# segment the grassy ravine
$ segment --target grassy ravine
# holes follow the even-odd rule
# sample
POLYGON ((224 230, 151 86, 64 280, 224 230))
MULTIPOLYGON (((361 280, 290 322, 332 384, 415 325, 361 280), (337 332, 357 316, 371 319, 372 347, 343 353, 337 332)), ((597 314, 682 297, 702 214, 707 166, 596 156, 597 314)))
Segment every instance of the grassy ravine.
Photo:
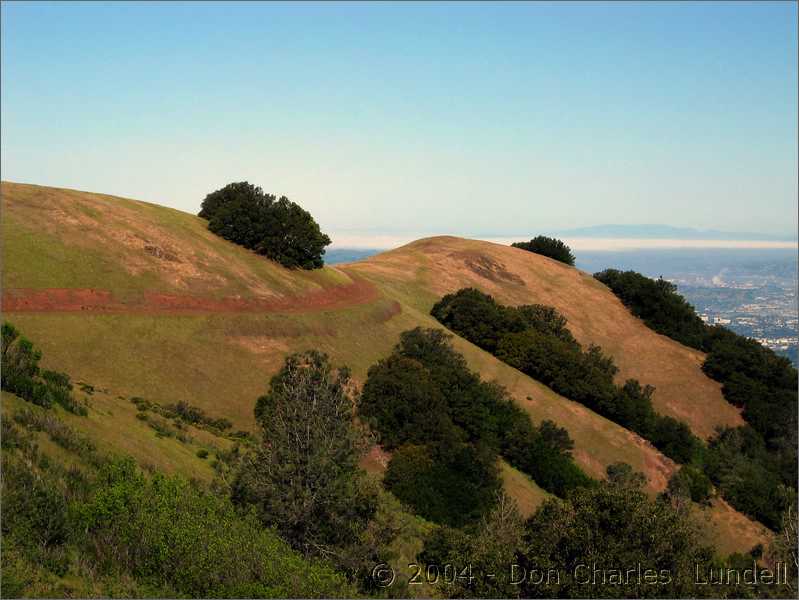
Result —
MULTIPOLYGON (((110 291, 118 301, 136 303, 147 291, 217 298, 292 298, 324 291, 360 278, 377 288, 373 300, 300 311, 191 313, 169 312, 23 312, 3 314, 44 352, 43 367, 57 369, 106 392, 91 395, 89 417, 63 417, 94 440, 99 448, 132 455, 142 463, 205 480, 213 475, 208 462, 174 438, 158 438, 147 424, 136 418, 136 408, 128 399, 134 395, 163 404, 186 401, 215 417, 228 417, 237 429, 253 430, 253 404, 289 352, 316 348, 328 353, 334 363, 351 366, 355 379, 363 383, 369 366, 389 354, 401 332, 416 326, 440 327, 428 311, 443 294, 467 286, 478 287, 508 304, 539 302, 553 305, 569 319, 569 326, 581 343, 596 342, 612 354, 623 374, 657 386, 654 408, 687 422, 698 435, 708 436, 716 425, 740 423, 740 416, 721 396, 718 385, 700 373, 701 354, 655 334, 628 313, 612 293, 588 275, 545 258, 509 247, 455 238, 425 239, 359 263, 309 272, 289 271, 210 234, 200 218, 153 204, 55 188, 2 183, 2 289, 90 288, 110 291)), ((675 466, 640 437, 564 398, 458 337, 453 345, 485 379, 498 379, 536 423, 549 418, 568 430, 575 443, 574 458, 589 475, 602 478, 606 466, 619 460, 646 474, 651 493, 661 492, 675 466)), ((700 521, 721 552, 746 551, 768 536, 763 527, 720 505, 703 512, 700 521)), ((546 496, 535 484, 505 465, 503 469, 504 484, 525 512, 531 512, 546 496)))

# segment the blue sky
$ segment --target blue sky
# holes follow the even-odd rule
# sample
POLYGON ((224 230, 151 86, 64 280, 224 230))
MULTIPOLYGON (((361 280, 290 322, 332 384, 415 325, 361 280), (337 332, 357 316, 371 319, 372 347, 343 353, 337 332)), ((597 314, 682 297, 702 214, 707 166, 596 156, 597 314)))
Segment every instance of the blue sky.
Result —
POLYGON ((231 181, 247 180, 305 205, 326 230, 511 235, 608 223, 648 223, 768 233, 795 233, 797 226, 797 13, 796 3, 443 3, 431 4, 121 3, 59 4, 2 2, 2 178, 123 195, 196 212, 205 194, 231 181))

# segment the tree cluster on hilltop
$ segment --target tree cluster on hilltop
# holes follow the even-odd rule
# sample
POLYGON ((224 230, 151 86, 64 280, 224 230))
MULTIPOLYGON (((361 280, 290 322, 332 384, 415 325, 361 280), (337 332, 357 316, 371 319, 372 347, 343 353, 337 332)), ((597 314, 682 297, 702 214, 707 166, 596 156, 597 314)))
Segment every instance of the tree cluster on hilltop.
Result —
POLYGON ((323 266, 325 249, 331 242, 330 238, 322 232, 311 214, 284 196, 278 198, 247 182, 239 182, 230 184, 206 196, 198 216, 208 220, 209 230, 226 239, 267 257, 289 268, 315 269, 323 266))
POLYGON ((558 239, 545 236, 538 236, 527 242, 519 242, 511 244, 510 246, 548 257, 571 266, 575 265, 575 257, 568 245, 558 239))

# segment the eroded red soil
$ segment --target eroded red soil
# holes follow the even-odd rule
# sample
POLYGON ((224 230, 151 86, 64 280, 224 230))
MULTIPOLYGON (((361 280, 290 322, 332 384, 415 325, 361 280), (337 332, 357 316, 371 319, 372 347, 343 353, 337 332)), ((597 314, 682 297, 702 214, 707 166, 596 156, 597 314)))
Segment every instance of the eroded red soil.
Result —
POLYGON ((118 301, 109 290, 77 288, 11 289, 2 291, 2 310, 6 312, 75 312, 86 311, 120 313, 132 312, 141 313, 193 313, 242 312, 300 312, 329 309, 362 304, 375 300, 378 296, 377 289, 370 283, 360 278, 349 284, 330 287, 299 296, 278 298, 270 297, 234 297, 214 298, 154 292, 145 292, 142 298, 128 302, 118 301))

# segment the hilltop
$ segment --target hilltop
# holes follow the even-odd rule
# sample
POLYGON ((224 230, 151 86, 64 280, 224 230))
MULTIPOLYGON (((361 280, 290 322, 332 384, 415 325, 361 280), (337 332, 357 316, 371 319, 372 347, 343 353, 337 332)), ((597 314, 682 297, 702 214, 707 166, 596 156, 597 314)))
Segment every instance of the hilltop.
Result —
MULTIPOLYGON (((580 344, 600 344, 620 368, 619 379, 634 377, 655 387, 654 409, 687 423, 698 437, 708 438, 717 426, 742 424, 740 413, 721 396, 720 385, 701 373, 702 354, 653 332, 631 314, 611 292, 589 274, 522 250, 481 241, 450 237, 427 238, 355 263, 309 271, 291 271, 211 234, 202 218, 152 204, 91 193, 3 182, 2 187, 2 304, 4 316, 43 349, 45 366, 63 371, 88 387, 89 417, 64 417, 107 451, 129 453, 142 463, 208 480, 210 467, 176 439, 159 437, 139 418, 131 397, 162 403, 188 402, 213 417, 230 419, 236 429, 253 430, 253 406, 288 353, 314 348, 327 352, 334 364, 350 366, 356 381, 363 383, 369 366, 389 354, 402 331, 418 326, 439 327, 428 311, 441 296, 466 286, 477 287, 509 305, 544 303, 559 309, 580 344)), ((622 460, 647 476, 650 493, 662 491, 676 466, 643 439, 516 371, 457 336, 453 343, 475 371, 504 385, 535 422, 549 418, 568 430, 575 443, 574 458, 592 477, 603 477, 606 466, 622 460)), ((725 551, 746 551, 767 537, 763 528, 716 500, 712 509, 695 509, 707 525, 707 537, 725 551)), ((528 515, 547 495, 522 474, 503 464, 505 485, 528 515)), ((378 475, 385 461, 376 447, 364 465, 378 475)), ((5 398, 4 410, 17 401, 5 398)))

